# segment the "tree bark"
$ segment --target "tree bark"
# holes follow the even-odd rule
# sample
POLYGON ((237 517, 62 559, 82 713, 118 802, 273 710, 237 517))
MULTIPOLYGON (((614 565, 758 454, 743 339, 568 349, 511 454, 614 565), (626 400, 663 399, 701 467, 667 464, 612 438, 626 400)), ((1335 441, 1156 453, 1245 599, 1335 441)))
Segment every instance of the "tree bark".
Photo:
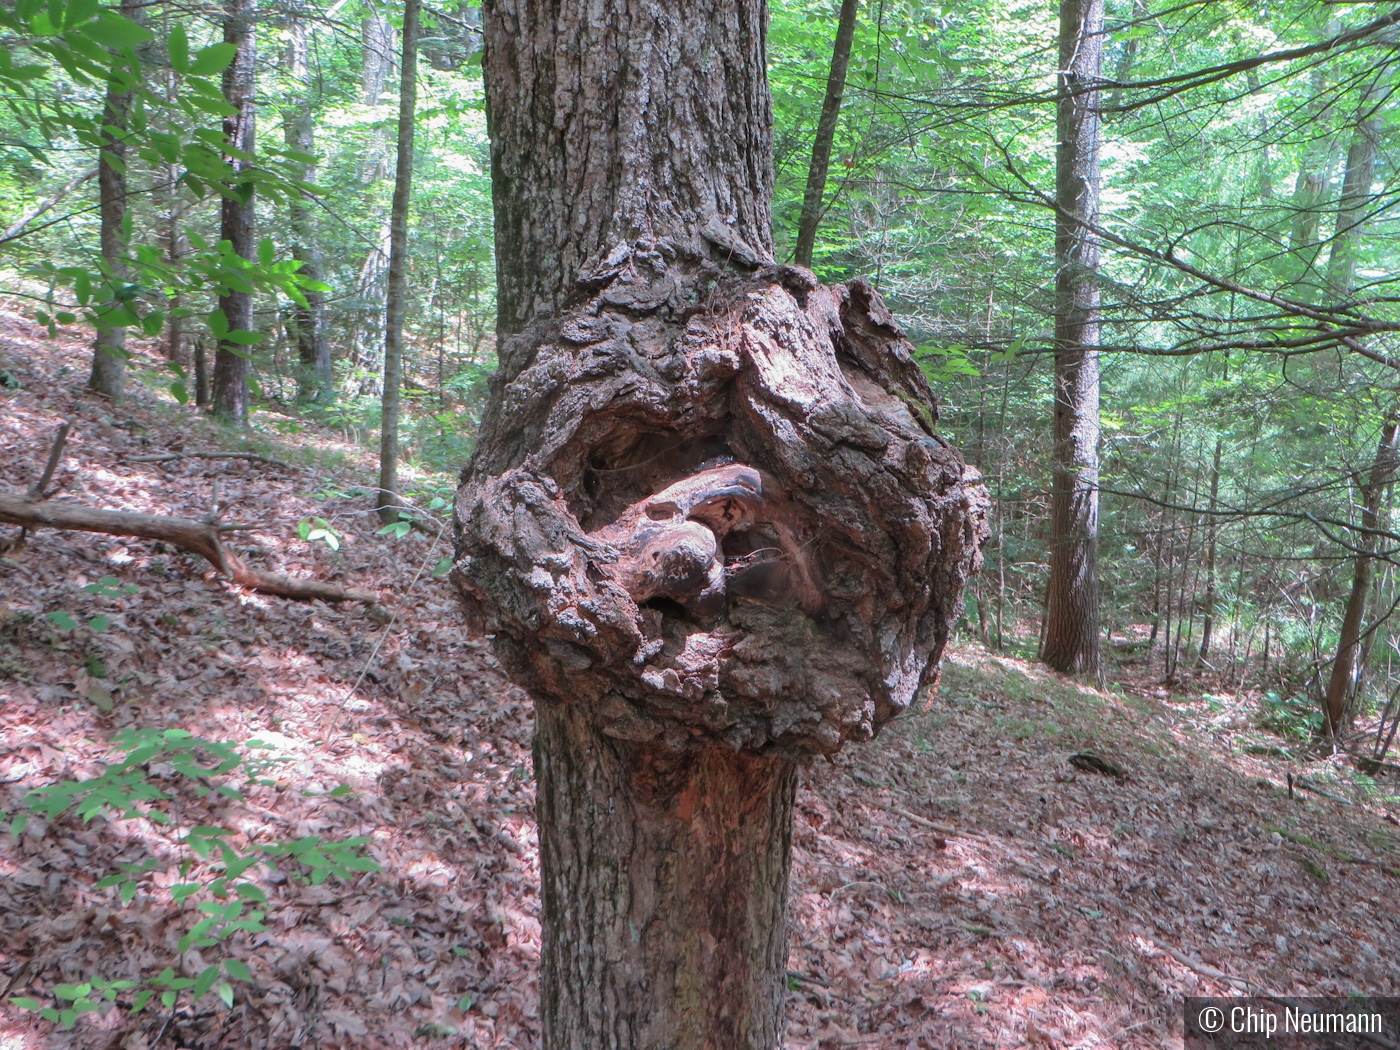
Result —
POLYGON ((842 0, 827 86, 814 142, 802 209, 794 258, 798 265, 811 267, 816 234, 822 213, 822 205, 832 148, 844 90, 855 27, 859 0, 842 0))
POLYGON ((1327 275, 1330 294, 1336 299, 1344 300, 1351 295, 1355 285, 1355 275, 1364 228, 1374 199, 1372 194, 1381 125, 1377 102, 1373 98, 1373 91, 1368 91, 1363 94, 1346 161, 1346 167, 1329 257, 1327 275))
POLYGON ((1216 512, 1218 505, 1220 473, 1223 441, 1218 436, 1215 442, 1210 477, 1209 512, 1207 527, 1206 572, 1207 585, 1203 613, 1202 635, 1199 652, 1200 660, 1208 659, 1214 630, 1217 601, 1217 544, 1218 536, 1216 512))
MULTIPOLYGON (((256 0, 227 0, 223 39, 236 47, 235 57, 223 74, 225 99, 237 110, 224 120, 224 134, 231 147, 250 155, 255 147, 255 32, 256 0)), ((251 354, 245 346, 220 338, 216 349, 212 381, 212 404, 215 415, 241 425, 247 422, 250 402, 249 379, 252 372, 251 354)), ((229 241, 236 256, 251 263, 256 256, 254 182, 236 177, 229 196, 223 198, 221 212, 221 239, 229 241)), ((253 293, 226 286, 219 295, 219 305, 230 331, 253 330, 253 293)), ((237 176, 251 167, 250 161, 230 155, 229 162, 237 176)))
MULTIPOLYGON (((307 288, 303 292, 307 305, 293 307, 298 351, 298 394, 304 399, 328 404, 334 397, 334 381, 325 293, 307 288)), ((308 65, 308 43, 306 22, 298 13, 289 18, 286 60, 288 74, 299 96, 287 109, 283 137, 289 148, 308 155, 315 154, 315 116, 308 65)), ((309 194, 298 194, 288 200, 288 212, 292 256, 301 263, 300 273, 315 280, 323 278, 324 266, 309 194)), ((315 167, 310 162, 296 162, 293 166, 295 177, 306 182, 314 181, 315 167)))
POLYGON ((386 16, 375 12, 362 21, 362 52, 361 83, 364 102, 368 105, 378 105, 393 72, 395 48, 393 27, 386 16))
POLYGON ((404 318, 407 294, 408 248, 408 213, 411 200, 416 100, 417 51, 420 9, 419 0, 406 0, 402 36, 402 55, 396 174, 390 221, 390 252, 386 304, 380 462, 378 505, 380 518, 387 523, 399 521, 397 484, 398 442, 404 318))
POLYGON ((210 406, 212 400, 211 381, 206 340, 202 337, 195 340, 194 351, 195 391, 196 406, 201 407, 210 406))
POLYGON ((574 704, 543 701, 536 705, 535 766, 539 823, 557 831, 541 838, 543 929, 541 1023, 556 1047, 772 1048, 780 1045, 788 941, 785 910, 791 851, 791 819, 798 773, 794 761, 717 748, 673 757, 600 733, 574 704))
POLYGON ((1102 78, 1103 0, 1061 0, 1059 42, 1061 97, 1057 105, 1055 389, 1052 508, 1049 579, 1041 659, 1051 667, 1069 673, 1101 675, 1097 565, 1098 528, 1099 338, 1098 240, 1090 228, 1097 223, 1100 185, 1099 152, 1100 133, 1098 84, 1102 78))
POLYGON ((934 674, 986 534, 986 493, 977 474, 936 434, 932 392, 893 317, 867 282, 826 289, 805 268, 772 266, 769 209, 771 150, 762 0, 604 0, 590 9, 537 0, 490 0, 482 11, 497 234, 500 369, 456 507, 456 582, 474 625, 491 635, 504 667, 534 695, 543 896, 542 1041, 545 1050, 773 1050, 779 1041, 787 947, 785 908, 795 764, 870 736, 908 705, 934 674))
POLYGON ((672 0, 663 0, 654 13, 620 0, 604 0, 602 10, 617 21, 609 27, 582 9, 562 13, 538 3, 498 4, 483 13, 488 122, 491 135, 497 258, 499 334, 510 335, 535 319, 556 316, 582 276, 608 273, 611 253, 641 237, 656 241, 663 267, 678 252, 749 268, 771 261, 771 101, 764 74, 766 10, 760 0, 742 0, 725 6, 703 1, 692 15, 672 0))
MULTIPOLYGON (((1371 195, 1380 125, 1369 90, 1363 94, 1347 162, 1327 273, 1330 294, 1344 300, 1354 289, 1356 267, 1371 195)), ((1330 738, 1339 738, 1351 722, 1353 698, 1359 671, 1366 659, 1361 634, 1374 571, 1373 560, 1377 537, 1365 530, 1357 537, 1353 580, 1324 701, 1324 727, 1330 738)), ((1384 422, 1368 482, 1363 489, 1362 529, 1379 529, 1383 500, 1395 470, 1397 421, 1393 413, 1384 422)))
POLYGON ((1352 586, 1339 637, 1337 654, 1333 664, 1324 704, 1325 728, 1329 736, 1339 738, 1349 721, 1352 693, 1361 651, 1361 637, 1367 602, 1374 573, 1375 530, 1381 528, 1383 499, 1395 472, 1397 455, 1397 419, 1392 416, 1385 420, 1367 483, 1363 490, 1362 531, 1357 534, 1354 543, 1357 548, 1352 586))
MULTIPOLYGON (((101 316, 105 312, 124 312, 123 294, 127 280, 125 222, 127 211, 126 149, 125 136, 129 113, 134 96, 135 73, 114 65, 108 84, 102 118, 102 141, 98 169, 101 254, 107 270, 102 287, 112 294, 99 306, 92 364, 88 385, 92 391, 113 400, 123 397, 126 375, 126 329, 125 325, 105 323, 101 316)), ((135 20, 141 18, 142 6, 137 0, 122 0, 120 11, 123 16, 135 20)))

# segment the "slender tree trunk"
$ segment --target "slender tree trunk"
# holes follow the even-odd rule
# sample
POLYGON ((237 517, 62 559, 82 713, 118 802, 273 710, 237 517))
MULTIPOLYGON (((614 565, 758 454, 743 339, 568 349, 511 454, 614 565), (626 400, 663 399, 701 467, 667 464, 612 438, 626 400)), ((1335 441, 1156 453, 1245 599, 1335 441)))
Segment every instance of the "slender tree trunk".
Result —
MULTIPOLYGON (((295 333, 298 351, 297 392, 301 398, 326 403, 334 398, 334 382, 325 293, 309 289, 304 291, 306 306, 294 306, 295 333)), ((284 138, 288 148, 310 156, 315 152, 315 116, 308 64, 308 41, 306 21, 295 13, 289 20, 286 61, 288 74, 301 97, 293 102, 286 111, 284 138)), ((324 267, 309 195, 296 195, 288 200, 288 215, 292 254, 301 264, 300 273, 315 280, 321 280, 324 267)), ((294 162, 296 178, 308 182, 314 181, 315 167, 309 162, 294 162)))
MULTIPOLYGON (((1130 30, 1134 33, 1125 44, 1114 78, 1114 85, 1107 99, 1106 108, 1109 112, 1115 111, 1120 103, 1123 87, 1128 82, 1133 70, 1139 47, 1142 30, 1141 26, 1135 25, 1130 30)), ((1149 15, 1144 0, 1133 0, 1132 9, 1132 19, 1135 24, 1146 20, 1149 15)))
POLYGON ((398 435, 403 344, 403 326, 407 292, 408 250, 408 215, 411 197, 415 123, 417 54, 420 7, 419 0, 406 0, 402 37, 402 56, 395 187, 391 210, 390 252, 386 304, 379 488, 379 515, 384 522, 399 521, 397 485, 398 435))
POLYGON ((1374 571, 1375 530, 1382 528, 1384 496, 1396 469, 1397 419, 1392 415, 1384 423, 1368 481, 1363 491, 1362 531, 1355 535, 1354 545, 1357 549, 1352 586, 1339 637, 1337 656, 1334 661, 1324 704, 1325 726, 1329 736, 1339 737, 1349 721, 1352 688, 1357 672, 1366 607, 1374 571))
MULTIPOLYGON (((1363 96, 1348 155, 1327 273, 1330 294, 1344 301, 1352 291, 1375 170, 1379 124, 1369 90, 1363 96)), ((1373 574, 1374 535, 1364 531, 1354 540, 1357 549, 1353 580, 1324 702, 1325 728, 1330 737, 1338 738, 1346 729, 1352 717, 1351 702, 1365 653, 1361 635, 1373 574)), ((1379 529, 1384 497, 1395 469, 1397 424, 1394 413, 1385 420, 1369 479, 1363 490, 1362 530, 1379 529)))
POLYGON ((1095 86, 1101 80, 1103 0, 1061 0, 1059 48, 1061 95, 1057 108, 1056 264, 1054 467, 1049 581, 1041 659, 1056 670, 1099 676, 1101 672, 1097 566, 1098 525, 1099 337, 1098 240, 1088 227, 1097 223, 1099 195, 1099 93, 1095 86))
MULTIPOLYGON (((1283 275, 1291 287, 1308 296, 1315 294, 1321 281, 1315 267, 1321 250, 1320 229, 1326 190, 1336 144, 1335 137, 1329 134, 1309 142, 1304 149, 1295 183, 1290 207, 1292 212, 1288 254, 1283 260, 1283 275)), ((1312 119, 1305 122, 1304 127, 1320 129, 1327 127, 1332 107, 1325 69, 1319 66, 1313 71, 1310 84, 1312 119)), ((1330 22, 1319 31, 1328 37, 1341 27, 1339 23, 1330 22)))
POLYGON ((857 15, 859 0, 842 0, 826 92, 815 136, 801 215, 794 258, 798 265, 810 267, 816 234, 822 213, 822 205, 833 142, 843 96, 857 15))
POLYGON ((1215 615, 1217 600, 1217 511, 1222 449, 1222 439, 1217 437, 1214 448, 1210 478, 1209 510, 1207 526, 1206 575, 1206 594, 1203 613, 1202 635, 1199 656, 1202 661, 1208 659, 1212 637, 1215 626, 1215 615))
MULTIPOLYGON (((134 97, 134 75, 128 69, 115 67, 107 89, 102 119, 102 145, 98 168, 101 254, 107 269, 103 286, 113 293, 99 308, 99 314, 123 310, 121 295, 127 278, 126 256, 128 249, 124 229, 127 212, 126 148, 125 135, 130 108, 134 97)), ((122 398, 126 377, 126 326, 119 324, 108 324, 98 320, 89 386, 94 392, 114 400, 122 398)), ((139 19, 143 6, 136 0, 122 0, 121 13, 128 18, 139 19)))
MULTIPOLYGON (((167 261, 172 268, 178 267, 181 263, 185 243, 183 233, 183 210, 178 182, 179 174, 178 165, 172 164, 167 167, 169 191, 165 245, 167 261)), ((178 290, 167 301, 168 319, 166 349, 167 360, 182 367, 186 366, 184 317, 178 312, 182 304, 182 298, 178 290)))
MULTIPOLYGON (((181 267, 186 243, 183 227, 183 205, 180 186, 181 166, 178 161, 169 161, 165 167, 167 205, 165 247, 167 263, 174 271, 181 267)), ((166 356, 168 361, 182 369, 187 367, 185 319, 182 315, 183 298, 178 287, 167 301, 167 325, 166 356)), ((179 92, 180 75, 172 68, 166 72, 165 101, 172 106, 179 92)), ((168 6, 162 13, 162 32, 168 37, 171 26, 171 14, 168 6)))
POLYGON ((201 337, 195 340, 194 351, 195 390, 196 405, 200 407, 209 406, 212 400, 211 381, 207 344, 205 338, 201 337))
MULTIPOLYGON (((227 0, 223 39, 236 47, 235 57, 223 74, 224 97, 237 111, 224 119, 224 132, 229 144, 250 155, 255 148, 255 34, 256 0, 227 0)), ((247 422, 250 402, 249 379, 253 370, 248 347, 220 338, 215 355, 212 388, 212 405, 216 416, 241 425, 247 422)), ((256 256, 254 182, 235 178, 232 196, 222 199, 221 238, 230 242, 235 255, 250 262, 256 256)), ((253 293, 230 288, 219 296, 219 305, 230 331, 249 331, 253 330, 253 293)), ((229 161, 235 172, 242 174, 251 164, 245 160, 230 156, 229 161)))

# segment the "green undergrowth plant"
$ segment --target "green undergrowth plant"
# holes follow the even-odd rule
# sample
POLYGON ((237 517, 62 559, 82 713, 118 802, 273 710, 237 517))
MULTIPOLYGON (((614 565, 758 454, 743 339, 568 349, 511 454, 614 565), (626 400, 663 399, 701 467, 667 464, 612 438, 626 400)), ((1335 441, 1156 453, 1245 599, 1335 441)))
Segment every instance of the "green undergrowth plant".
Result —
POLYGON ((267 893, 256 878, 261 869, 283 868, 289 876, 317 885, 333 878, 349 881, 381 867, 364 853, 367 836, 327 842, 318 835, 239 847, 235 829, 211 823, 182 827, 176 816, 182 795, 242 803, 245 787, 275 785, 266 775, 279 760, 270 754, 271 746, 255 739, 244 743, 208 740, 182 729, 125 729, 114 738, 110 751, 119 758, 90 780, 67 780, 30 791, 23 800, 27 811, 11 821, 11 834, 20 836, 32 814, 51 824, 74 816, 86 824, 97 818, 143 819, 167 832, 175 847, 179 880, 161 892, 152 883, 162 864, 156 857, 115 865, 116 870, 93 884, 95 889, 114 889, 123 907, 131 906, 139 892, 166 893, 175 904, 187 908, 193 921, 178 943, 178 952, 215 949, 223 956, 191 976, 182 973, 178 959, 151 977, 113 980, 95 972, 79 982, 54 986, 51 1004, 27 996, 12 996, 9 1002, 68 1029, 82 1014, 101 1010, 104 1003, 123 1005, 133 1013, 142 1011, 154 997, 165 1009, 174 1009, 183 998, 190 1006, 212 990, 229 1007, 234 1003, 233 981, 252 981, 248 965, 230 953, 231 941, 239 934, 264 932, 267 893))

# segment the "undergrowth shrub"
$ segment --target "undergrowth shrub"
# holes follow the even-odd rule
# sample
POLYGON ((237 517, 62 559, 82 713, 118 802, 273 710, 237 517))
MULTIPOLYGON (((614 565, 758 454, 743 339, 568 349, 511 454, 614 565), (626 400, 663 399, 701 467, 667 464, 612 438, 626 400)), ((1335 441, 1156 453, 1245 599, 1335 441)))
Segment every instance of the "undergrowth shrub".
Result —
MULTIPOLYGON (((17 838, 35 813, 52 825, 66 819, 143 819, 166 831, 176 850, 180 880, 166 889, 172 902, 187 909, 193 921, 178 943, 178 951, 219 949, 222 957, 192 975, 184 974, 178 958, 154 975, 133 979, 110 979, 96 972, 78 982, 54 986, 50 1004, 28 996, 13 996, 9 1002, 68 1029, 82 1014, 101 1010, 107 1002, 140 1013, 155 996, 164 1008, 173 1010, 184 996, 190 1005, 212 991, 229 1007, 235 1002, 232 982, 253 980, 247 964, 230 953, 230 942, 240 933, 263 932, 267 894, 257 879, 260 870, 282 868, 287 875, 316 885, 332 878, 348 881, 381 867, 363 852, 366 836, 333 842, 314 836, 237 848, 235 829, 209 823, 182 828, 170 813, 185 791, 201 799, 217 796, 236 803, 244 800, 243 789, 227 781, 239 775, 246 786, 276 784, 265 775, 277 762, 268 745, 255 739, 242 744, 201 738, 183 729, 125 729, 113 739, 110 752, 121 757, 91 779, 64 781, 30 791, 23 801, 28 812, 16 815, 9 828, 17 838), (173 781, 170 790, 156 783, 173 781)), ((123 907, 131 906, 141 888, 158 893, 151 880, 162 865, 156 857, 133 863, 117 863, 116 870, 94 883, 94 889, 113 888, 123 907)), ((350 790, 342 786, 330 794, 343 795, 350 790)))

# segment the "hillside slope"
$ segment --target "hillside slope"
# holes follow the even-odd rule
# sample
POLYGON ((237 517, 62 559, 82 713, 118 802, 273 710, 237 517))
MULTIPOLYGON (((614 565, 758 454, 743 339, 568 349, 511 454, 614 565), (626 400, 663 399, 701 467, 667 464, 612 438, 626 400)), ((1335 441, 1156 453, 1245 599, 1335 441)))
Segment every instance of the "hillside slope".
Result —
MULTIPOLYGON (((178 787, 169 769, 154 770, 173 795, 171 828, 132 818, 30 820, 19 837, 0 836, 0 1047, 534 1047, 537 1037, 538 904, 528 698, 503 679, 485 641, 465 633, 450 588, 431 572, 445 551, 426 535, 385 538, 354 486, 371 484, 372 462, 333 435, 262 416, 255 449, 287 466, 236 460, 136 461, 141 455, 244 447, 164 397, 142 392, 116 407, 82 393, 86 352, 75 335, 52 345, 16 313, 0 315, 0 367, 18 387, 0 388, 0 486, 21 491, 36 478, 58 422, 73 420, 60 497, 107 508, 203 515, 217 492, 229 519, 255 523, 239 546, 263 568, 371 586, 385 597, 375 608, 290 602, 239 591, 184 554, 102 536, 40 532, 0 556, 0 812, 16 815, 29 788, 97 774, 119 729, 182 727, 210 740, 269 742, 272 762, 241 803, 178 787), (194 919, 172 900, 182 836, 196 825, 225 825, 239 850, 305 836, 364 836, 382 871, 310 886, 287 864, 262 872, 267 927, 226 942, 254 979, 236 985, 231 1009, 214 994, 133 1015, 120 1007, 86 1015, 68 1032, 8 1003, 16 995, 50 1004, 55 986, 89 978, 146 979, 168 966, 193 978, 224 949, 177 951, 194 919), (129 907, 97 880, 155 856, 129 907), (325 518, 342 538, 339 551, 297 538, 298 520, 325 518)), ((1188 707, 1087 689, 1017 661, 965 648, 954 653, 928 709, 894 724, 877 741, 807 770, 796 813, 789 1047, 1179 1047, 1179 995, 1261 987, 1275 993, 1400 993, 1400 919, 1392 905, 1400 879, 1396 817, 1379 802, 1287 794, 1282 760, 1244 757, 1188 707), (1089 749, 1123 770, 1123 778, 1078 769, 1068 758, 1089 749)))

